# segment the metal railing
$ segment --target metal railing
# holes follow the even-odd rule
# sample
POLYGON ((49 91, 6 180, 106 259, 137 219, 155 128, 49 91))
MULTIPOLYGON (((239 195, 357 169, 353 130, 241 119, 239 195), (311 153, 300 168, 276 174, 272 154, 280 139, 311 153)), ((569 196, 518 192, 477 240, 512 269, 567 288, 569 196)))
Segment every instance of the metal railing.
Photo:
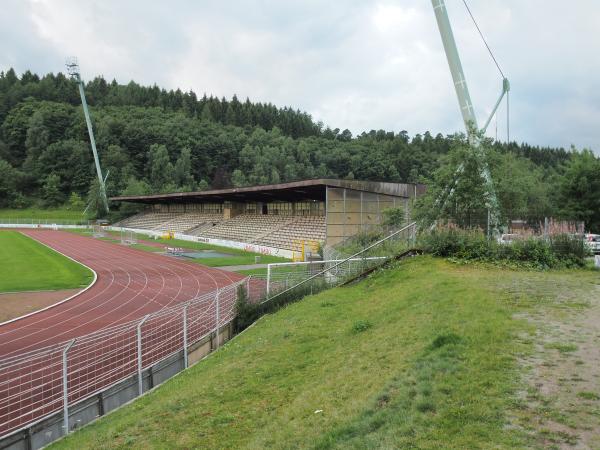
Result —
POLYGON ((233 319, 240 285, 249 291, 251 279, 247 278, 239 282, 203 295, 181 304, 164 308, 139 319, 96 331, 81 337, 21 354, 10 355, 0 360, 0 437, 36 422, 57 411, 64 410, 64 433, 69 433, 69 406, 99 393, 132 375, 138 375, 138 393, 142 394, 141 371, 185 348, 184 359, 187 368, 187 350, 190 345, 214 333, 233 319))
MULTIPOLYGON (((264 286, 265 291, 263 303, 277 299, 278 297, 289 296, 296 298, 341 284, 369 270, 382 265, 391 257, 404 251, 414 244, 416 233, 416 221, 393 232, 360 250, 350 255, 331 260, 312 262, 305 265, 314 269, 284 273, 274 274, 272 267, 290 267, 294 264, 274 264, 268 271, 264 286)), ((339 256, 340 252, 336 251, 335 254, 339 256)))
POLYGON ((63 410, 63 434, 73 428, 69 423, 69 406, 96 395, 132 376, 136 376, 138 381, 138 394, 142 394, 142 371, 184 349, 184 367, 187 367, 187 350, 189 346, 211 335, 219 336, 218 329, 234 320, 236 303, 240 294, 240 286, 244 286, 244 295, 251 303, 278 301, 287 296, 299 297, 341 284, 368 270, 382 265, 392 256, 410 247, 414 240, 416 224, 411 223, 347 257, 332 261, 323 261, 299 265, 309 268, 294 273, 270 274, 269 281, 258 277, 249 277, 239 282, 171 307, 167 307, 138 319, 100 330, 80 337, 25 353, 6 356, 0 360, 0 438, 63 410))

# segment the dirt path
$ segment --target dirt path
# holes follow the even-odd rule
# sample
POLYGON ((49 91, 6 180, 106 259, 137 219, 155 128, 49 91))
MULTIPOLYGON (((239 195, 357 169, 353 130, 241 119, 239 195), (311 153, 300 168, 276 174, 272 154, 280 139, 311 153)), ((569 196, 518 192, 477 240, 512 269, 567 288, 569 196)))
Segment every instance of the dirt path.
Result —
POLYGON ((573 279, 556 275, 543 274, 526 276, 518 275, 510 282, 529 293, 535 293, 534 302, 526 313, 519 315, 532 325, 531 334, 520 337, 533 344, 534 351, 521 359, 524 375, 524 387, 516 416, 516 425, 530 433, 535 448, 572 449, 600 449, 600 273, 582 273, 581 277, 573 279))
POLYGON ((58 302, 75 294, 82 289, 66 289, 68 290, 46 291, 25 292, 11 293, 0 293, 0 323, 38 310, 46 307, 58 302))

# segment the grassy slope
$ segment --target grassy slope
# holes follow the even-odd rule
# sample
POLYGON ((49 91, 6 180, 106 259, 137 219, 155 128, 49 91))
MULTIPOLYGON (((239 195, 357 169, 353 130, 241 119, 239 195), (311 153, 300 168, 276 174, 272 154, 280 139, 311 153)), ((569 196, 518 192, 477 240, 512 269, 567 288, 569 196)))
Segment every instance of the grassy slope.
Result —
POLYGON ((86 219, 82 215, 82 211, 75 211, 70 209, 62 208, 43 209, 31 207, 33 208, 17 209, 0 209, 0 219, 4 220, 7 219, 44 219, 67 220, 73 220, 77 221, 86 219))
MULTIPOLYGON (((508 273, 504 270, 457 266, 427 257, 419 257, 378 273, 357 285, 328 291, 307 298, 263 319, 216 353, 138 401, 55 444, 53 448, 407 448, 519 448, 527 438, 515 427, 507 427, 507 413, 515 405, 514 392, 519 386, 515 357, 530 351, 531 341, 516 339, 517 334, 532 333, 531 325, 512 316, 518 306, 511 301, 512 295, 493 282, 508 273)), ((529 298, 528 292, 518 293, 519 301, 529 298)))
POLYGON ((94 276, 88 269, 57 253, 32 239, 14 231, 0 231, 0 283, 0 292, 61 289, 82 287, 88 285, 94 276))

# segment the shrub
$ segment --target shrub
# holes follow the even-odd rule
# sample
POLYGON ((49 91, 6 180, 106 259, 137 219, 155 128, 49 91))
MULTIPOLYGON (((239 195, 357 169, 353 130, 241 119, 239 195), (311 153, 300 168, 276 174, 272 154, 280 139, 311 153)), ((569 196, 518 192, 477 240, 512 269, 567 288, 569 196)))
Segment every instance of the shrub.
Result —
POLYGON ((370 322, 362 320, 358 320, 360 321, 355 322, 352 327, 352 332, 356 334, 359 333, 366 331, 372 327, 372 325, 370 322))
POLYGON ((590 250, 582 239, 575 236, 564 234, 551 237, 550 241, 550 245, 555 255, 561 260, 566 263, 567 266, 577 266, 581 267, 585 265, 585 258, 591 254, 590 250))
POLYGON ((474 230, 467 230, 455 228, 438 228, 429 233, 425 234, 421 236, 421 244, 425 251, 437 256, 448 257, 456 257, 470 259, 489 258, 493 252, 491 242, 487 240, 481 231, 474 230))
POLYGON ((463 339, 458 335, 454 333, 448 333, 446 334, 440 334, 434 339, 430 345, 430 349, 434 350, 442 347, 448 345, 454 345, 462 343, 463 339))
POLYGON ((436 256, 460 258, 466 260, 508 263, 519 266, 540 268, 581 267, 585 265, 585 258, 590 253, 582 239, 575 236, 565 235, 557 235, 549 239, 531 238, 516 241, 511 244, 500 244, 495 240, 488 240, 480 230, 468 230, 456 228, 439 228, 420 236, 420 243, 425 251, 436 256))

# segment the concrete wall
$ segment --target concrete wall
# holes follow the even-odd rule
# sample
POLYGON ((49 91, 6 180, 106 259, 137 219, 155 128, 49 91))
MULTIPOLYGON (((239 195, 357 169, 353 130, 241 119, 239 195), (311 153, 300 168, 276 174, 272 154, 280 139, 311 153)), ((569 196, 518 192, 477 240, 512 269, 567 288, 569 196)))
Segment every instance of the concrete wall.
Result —
POLYGON ((328 246, 332 246, 357 233, 368 230, 382 223, 382 211, 387 208, 396 207, 403 207, 409 215, 410 198, 344 188, 327 187, 326 242, 328 246))
MULTIPOLYGON (((133 375, 100 392, 69 406, 69 431, 73 431, 122 406, 138 397, 138 375, 133 375)), ((64 436, 63 421, 63 415, 62 410, 52 414, 39 421, 0 439, 0 450, 37 450, 64 436)), ((184 357, 183 349, 150 366, 142 372, 143 388, 144 393, 159 385, 184 369, 184 357)), ((218 339, 216 332, 211 333, 188 347, 188 364, 192 365, 205 357, 212 351, 226 342, 232 337, 232 324, 228 323, 220 328, 218 339)))

